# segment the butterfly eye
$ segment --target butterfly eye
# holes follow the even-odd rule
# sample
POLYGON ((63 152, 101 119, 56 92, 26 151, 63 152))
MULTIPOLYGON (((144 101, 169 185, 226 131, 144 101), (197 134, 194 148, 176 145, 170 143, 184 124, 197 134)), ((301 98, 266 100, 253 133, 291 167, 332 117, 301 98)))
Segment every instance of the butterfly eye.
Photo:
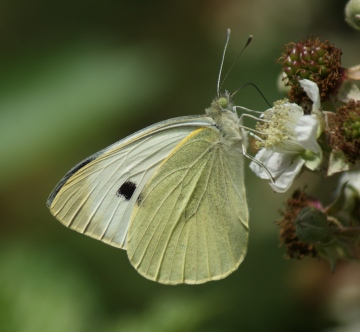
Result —
POLYGON ((219 105, 223 108, 227 108, 228 106, 228 100, 226 98, 222 97, 217 100, 217 101, 219 105))
POLYGON ((116 196, 123 196, 126 200, 130 200, 136 188, 137 187, 135 183, 128 180, 122 184, 118 190, 116 194, 118 195, 116 196))

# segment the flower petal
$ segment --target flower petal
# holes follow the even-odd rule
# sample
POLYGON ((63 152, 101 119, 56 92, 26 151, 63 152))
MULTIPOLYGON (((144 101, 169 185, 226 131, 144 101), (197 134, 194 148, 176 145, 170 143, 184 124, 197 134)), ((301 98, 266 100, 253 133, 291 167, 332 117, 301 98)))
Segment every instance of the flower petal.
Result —
POLYGON ((298 123, 296 127, 295 126, 295 131, 297 134, 298 141, 306 150, 310 150, 316 153, 318 153, 322 150, 317 142, 317 138, 318 122, 316 118, 310 115, 305 115, 300 118, 298 123))
POLYGON ((290 167, 286 168, 280 176, 275 178, 275 182, 273 183, 271 182, 269 183, 273 190, 280 193, 286 192, 291 186, 293 182, 297 175, 300 171, 305 162, 300 156, 293 160, 292 163, 288 166, 290 167))
POLYGON ((286 154, 280 153, 272 150, 262 149, 256 154, 255 159, 258 160, 263 166, 263 167, 259 165, 253 161, 250 163, 250 167, 255 173, 259 177, 263 179, 270 179, 269 174, 265 171, 265 167, 274 179, 277 176, 282 173, 284 168, 287 167, 288 163, 287 160, 284 164, 284 158, 286 159, 286 154))
MULTIPOLYGON (((249 166, 252 171, 259 177, 263 179, 270 179, 267 173, 268 172, 265 172, 264 168, 260 166, 260 165, 253 161, 252 161, 249 166)), ((256 154, 255 159, 257 160, 261 163, 266 167, 265 164, 266 160, 268 160, 271 155, 272 154, 277 153, 270 150, 262 149, 256 154)))
POLYGON ((300 84, 304 90, 307 94, 309 98, 313 101, 313 110, 314 108, 318 110, 320 107, 320 100, 319 89, 316 83, 312 81, 306 79, 302 79, 301 81, 300 79, 300 84))
POLYGON ((261 164, 262 162, 263 167, 254 162, 250 162, 250 168, 254 171, 256 175, 263 179, 269 179, 268 173, 265 171, 265 167, 275 180, 275 183, 270 182, 270 186, 277 192, 284 192, 288 190, 296 176, 300 171, 305 162, 300 155, 294 160, 292 155, 288 154, 279 153, 271 150, 261 149, 255 157, 261 164))

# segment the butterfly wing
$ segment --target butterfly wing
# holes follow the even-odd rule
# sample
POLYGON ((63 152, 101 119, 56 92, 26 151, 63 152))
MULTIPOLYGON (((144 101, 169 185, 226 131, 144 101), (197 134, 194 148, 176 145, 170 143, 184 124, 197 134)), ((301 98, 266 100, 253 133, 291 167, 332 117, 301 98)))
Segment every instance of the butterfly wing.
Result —
POLYGON ((127 249, 129 259, 139 273, 149 279, 167 284, 176 284, 181 283, 196 284, 221 279, 237 269, 246 254, 248 233, 248 214, 243 175, 243 155, 240 147, 231 149, 221 143, 220 132, 215 127, 198 129, 183 139, 152 176, 137 199, 131 219, 128 236, 127 249))
POLYGON ((130 218, 136 199, 151 176, 161 163, 181 140, 199 127, 214 125, 212 119, 204 116, 193 116, 177 118, 161 122, 138 132, 89 157, 77 165, 66 174, 48 198, 47 204, 52 214, 62 223, 70 228, 114 246, 126 249, 126 238, 130 218))

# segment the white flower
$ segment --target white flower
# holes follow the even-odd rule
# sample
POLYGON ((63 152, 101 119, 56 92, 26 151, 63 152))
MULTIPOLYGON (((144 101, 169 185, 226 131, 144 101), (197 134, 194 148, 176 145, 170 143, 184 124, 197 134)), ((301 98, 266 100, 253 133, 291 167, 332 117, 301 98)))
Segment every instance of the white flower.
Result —
POLYGON ((275 181, 269 184, 276 192, 283 192, 287 191, 304 165, 308 168, 312 170, 316 169, 320 164, 322 157, 322 152, 317 140, 323 130, 323 121, 320 109, 320 99, 318 87, 314 82, 307 80, 303 80, 299 82, 313 102, 312 115, 304 115, 303 109, 296 104, 283 100, 274 103, 274 107, 264 112, 261 117, 262 122, 257 124, 257 129, 262 135, 263 139, 257 140, 257 146, 261 149, 254 158, 261 163, 251 162, 250 167, 258 176, 264 179, 269 179, 269 172, 275 181))

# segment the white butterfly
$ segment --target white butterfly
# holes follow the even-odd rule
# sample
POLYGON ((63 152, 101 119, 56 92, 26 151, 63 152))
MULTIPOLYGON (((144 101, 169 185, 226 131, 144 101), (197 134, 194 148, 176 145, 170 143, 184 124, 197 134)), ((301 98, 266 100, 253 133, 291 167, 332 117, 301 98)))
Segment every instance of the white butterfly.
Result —
POLYGON ((127 250, 130 262, 140 274, 149 279, 166 284, 197 284, 224 278, 237 269, 246 254, 248 237, 248 212, 244 182, 243 161, 247 145, 247 137, 233 106, 231 93, 225 92, 220 94, 218 81, 218 95, 204 115, 180 117, 154 124, 112 145, 82 161, 67 173, 53 191, 48 199, 47 204, 52 214, 62 223, 70 228, 111 245, 127 250))

